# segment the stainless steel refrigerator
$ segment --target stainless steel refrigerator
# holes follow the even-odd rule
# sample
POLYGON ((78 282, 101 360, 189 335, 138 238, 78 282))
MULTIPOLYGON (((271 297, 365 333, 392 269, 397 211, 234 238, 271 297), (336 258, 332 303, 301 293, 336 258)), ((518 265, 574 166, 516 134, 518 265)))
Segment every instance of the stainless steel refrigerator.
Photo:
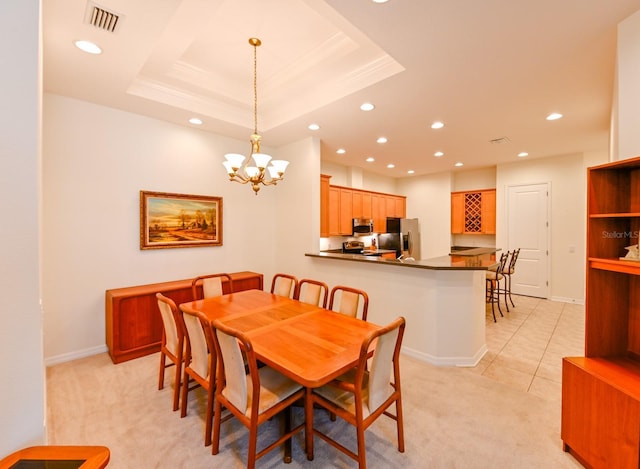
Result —
POLYGON ((417 218, 408 219, 387 217, 386 228, 387 233, 378 235, 378 241, 379 249, 389 249, 396 250, 396 257, 408 258, 421 259, 419 223, 417 218))

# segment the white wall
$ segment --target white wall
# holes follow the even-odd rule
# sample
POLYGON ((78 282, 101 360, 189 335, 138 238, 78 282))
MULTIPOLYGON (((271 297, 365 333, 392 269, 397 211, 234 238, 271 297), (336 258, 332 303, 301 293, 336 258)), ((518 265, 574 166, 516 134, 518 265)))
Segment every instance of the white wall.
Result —
MULTIPOLYGON (((580 154, 552 157, 499 165, 497 175, 497 214, 504 214, 506 210, 505 202, 507 187, 511 185, 525 184, 550 183, 551 192, 550 227, 550 295, 553 300, 584 302, 585 270, 586 216, 586 167, 595 163, 599 157, 601 163, 607 160, 607 153, 585 155, 580 154)), ((497 218, 497 228, 496 243, 497 247, 505 247, 507 242, 507 231, 505 216, 497 218)))
POLYGON ((617 130, 614 147, 617 151, 613 159, 623 159, 640 156, 640 38, 640 10, 620 23, 618 27, 618 48, 616 100, 613 110, 618 112, 613 119, 617 126, 617 130))
POLYGON ((46 94, 44 104, 44 256, 43 260, 45 328, 44 354, 49 364, 105 350, 104 296, 107 289, 188 278, 209 272, 250 270, 265 274, 265 284, 269 283, 289 245, 298 239, 305 239, 305 249, 311 249, 308 235, 319 232, 319 155, 309 143, 293 144, 277 152, 265 147, 273 155, 291 161, 284 181, 273 187, 263 187, 256 197, 249 186, 230 182, 221 163, 224 152, 248 153, 251 144, 185 127, 56 95, 46 94), (139 190, 223 196, 223 246, 140 251, 139 246, 139 190), (299 232, 301 225, 309 233, 299 232))
POLYGON ((399 193, 407 196, 406 218, 418 218, 420 226, 421 240, 421 258, 426 259, 446 255, 450 253, 450 224, 451 212, 450 208, 451 176, 449 172, 414 178, 405 178, 398 181, 399 193))
POLYGON ((40 49, 39 0, 3 0, 0 4, 0 25, 4 40, 0 42, 0 129, 0 192, 3 202, 3 218, 0 224, 0 294, 2 298, 0 315, 0 458, 23 447, 45 443, 45 385, 42 346, 42 316, 39 304, 40 292, 40 150, 41 64, 40 49))

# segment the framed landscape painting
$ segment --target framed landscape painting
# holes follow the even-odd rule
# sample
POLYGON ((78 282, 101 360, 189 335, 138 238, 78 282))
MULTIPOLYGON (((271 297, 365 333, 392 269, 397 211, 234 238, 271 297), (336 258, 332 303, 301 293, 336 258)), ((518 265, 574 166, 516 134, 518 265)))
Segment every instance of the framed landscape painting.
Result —
POLYGON ((160 192, 140 191, 140 249, 154 249, 211 246, 222 246, 222 197, 178 194, 160 192))

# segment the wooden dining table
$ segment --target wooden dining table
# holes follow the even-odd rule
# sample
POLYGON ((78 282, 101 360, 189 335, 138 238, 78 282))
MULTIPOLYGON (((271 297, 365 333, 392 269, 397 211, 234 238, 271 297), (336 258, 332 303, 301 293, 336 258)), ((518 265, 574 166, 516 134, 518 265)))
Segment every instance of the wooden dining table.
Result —
POLYGON ((307 458, 313 460, 313 407, 311 401, 311 390, 328 383, 357 364, 362 342, 367 335, 381 326, 324 309, 320 307, 259 290, 247 290, 221 296, 180 304, 181 310, 189 312, 201 311, 211 320, 218 320, 231 327, 246 333, 250 339, 258 359, 306 388, 305 409, 305 438, 307 458))

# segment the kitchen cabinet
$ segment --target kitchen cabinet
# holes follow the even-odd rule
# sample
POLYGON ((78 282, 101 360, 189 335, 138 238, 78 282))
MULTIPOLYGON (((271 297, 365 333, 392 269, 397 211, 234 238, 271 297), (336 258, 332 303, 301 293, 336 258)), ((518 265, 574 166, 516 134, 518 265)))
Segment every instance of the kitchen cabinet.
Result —
POLYGON ((640 157, 589 168, 587 172, 587 254, 585 318, 585 357, 563 357, 561 435, 564 450, 570 452, 587 467, 640 468, 640 262, 620 259, 626 255, 628 246, 637 245, 640 226, 640 157))
MULTIPOLYGON (((106 341, 110 357, 114 363, 118 363, 151 354, 160 350, 163 327, 155 295, 159 292, 170 298, 177 304, 192 301, 192 279, 185 279, 160 283, 105 290, 105 307, 106 341)), ((263 289, 263 274, 252 272, 244 271, 230 274, 233 282, 234 291, 239 291, 253 289, 263 289)), ((223 293, 230 293, 228 282, 223 281, 223 293)))
POLYGON ((329 194, 330 180, 331 176, 325 175, 321 175, 320 198, 320 237, 328 237, 330 232, 329 229, 329 194))
POLYGON ((496 193, 495 189, 484 189, 486 190, 455 192, 451 193, 451 234, 495 234, 496 230, 496 193))
POLYGON ((386 230, 386 217, 393 217, 405 218, 406 214, 406 196, 380 193, 332 185, 329 182, 331 176, 321 175, 321 206, 320 210, 321 218, 321 237, 334 236, 352 236, 353 218, 363 218, 372 219, 374 223, 374 231, 383 234, 386 230))

